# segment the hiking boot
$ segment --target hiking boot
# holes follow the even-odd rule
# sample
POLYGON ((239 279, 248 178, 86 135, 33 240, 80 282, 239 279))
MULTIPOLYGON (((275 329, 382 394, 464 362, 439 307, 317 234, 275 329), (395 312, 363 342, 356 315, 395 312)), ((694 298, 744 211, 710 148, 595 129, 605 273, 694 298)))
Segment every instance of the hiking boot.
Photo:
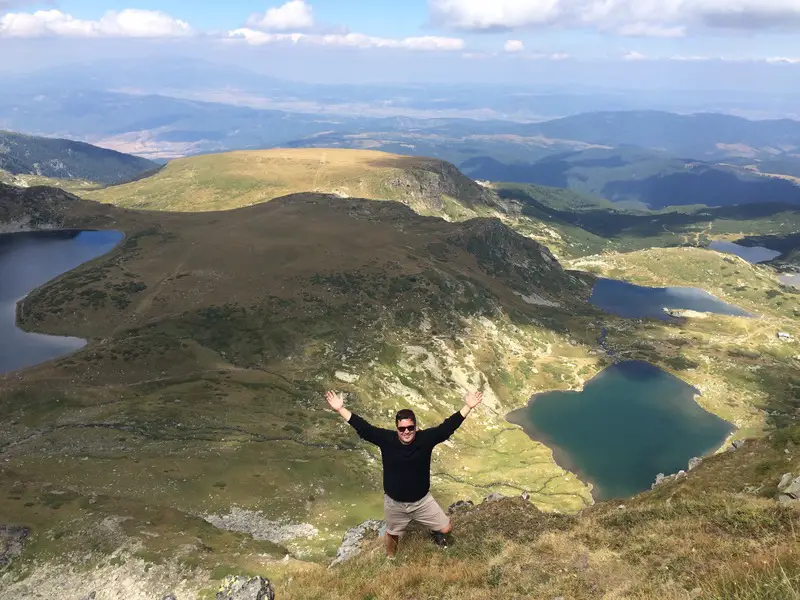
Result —
POLYGON ((432 537, 435 544, 440 547, 446 549, 448 546, 448 542, 447 535, 440 532, 433 532, 432 537))

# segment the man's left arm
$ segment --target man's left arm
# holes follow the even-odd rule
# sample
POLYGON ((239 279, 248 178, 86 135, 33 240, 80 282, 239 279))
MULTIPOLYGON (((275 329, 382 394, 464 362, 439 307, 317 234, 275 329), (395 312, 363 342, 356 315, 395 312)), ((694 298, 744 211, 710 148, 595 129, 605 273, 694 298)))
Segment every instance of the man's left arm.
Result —
POLYGON ((460 410, 449 417, 439 425, 429 430, 433 443, 438 444, 447 440, 457 429, 463 422, 469 414, 483 399, 483 394, 478 391, 468 393, 465 397, 465 404, 460 410))

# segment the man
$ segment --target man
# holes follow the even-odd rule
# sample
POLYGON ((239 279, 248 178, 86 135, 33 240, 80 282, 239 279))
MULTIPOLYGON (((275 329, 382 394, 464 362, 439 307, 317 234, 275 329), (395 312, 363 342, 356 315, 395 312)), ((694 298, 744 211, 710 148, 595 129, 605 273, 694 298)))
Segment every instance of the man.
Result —
POLYGON ((354 428, 360 437, 381 449, 383 467, 384 511, 386 523, 386 551, 389 559, 393 559, 399 540, 410 521, 416 520, 432 531, 436 544, 446 547, 448 534, 452 531, 451 521, 430 493, 430 467, 433 448, 450 437, 474 408, 482 401, 483 393, 475 391, 467 394, 462 408, 436 427, 417 431, 415 414, 409 409, 403 409, 396 414, 396 431, 374 427, 358 415, 345 408, 343 394, 327 391, 326 401, 354 428))

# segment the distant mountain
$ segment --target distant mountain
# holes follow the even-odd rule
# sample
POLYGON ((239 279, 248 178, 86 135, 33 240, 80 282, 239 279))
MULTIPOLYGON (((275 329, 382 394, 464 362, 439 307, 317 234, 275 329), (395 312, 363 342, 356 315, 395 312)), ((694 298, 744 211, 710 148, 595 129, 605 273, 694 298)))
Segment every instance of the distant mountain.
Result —
POLYGON ((754 121, 729 115, 708 113, 681 115, 657 111, 620 111, 616 112, 592 112, 525 126, 519 129, 521 135, 539 134, 558 139, 578 140, 589 143, 612 146, 632 145, 659 150, 682 156, 700 159, 734 156, 766 157, 793 151, 800 151, 800 122, 788 119, 754 121))
POLYGON ((146 159, 76 141, 39 137, 0 131, 0 169, 14 175, 32 175, 49 178, 85 180, 105 184, 117 183, 135 178, 147 172, 156 170, 160 165, 146 159))
POLYGON ((572 189, 583 193, 597 195, 615 202, 639 202, 653 209, 675 206, 695 205, 720 206, 767 202, 800 205, 800 187, 790 181, 765 176, 740 168, 677 158, 666 153, 632 147, 618 149, 594 149, 555 155, 530 163, 502 163, 489 157, 472 158, 462 163, 459 167, 472 178, 496 181, 537 184, 572 189))

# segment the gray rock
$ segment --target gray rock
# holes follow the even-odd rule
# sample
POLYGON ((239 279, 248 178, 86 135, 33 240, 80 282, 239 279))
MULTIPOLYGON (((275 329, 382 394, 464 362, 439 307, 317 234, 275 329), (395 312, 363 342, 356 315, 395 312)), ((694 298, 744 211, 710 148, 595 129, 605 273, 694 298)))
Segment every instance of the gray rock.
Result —
POLYGON ((527 501, 530 499, 530 495, 528 491, 527 490, 522 492, 521 497, 523 500, 527 501))
POLYGON ((791 472, 783 475, 778 485, 778 500, 783 503, 786 503, 800 501, 800 476, 793 478, 791 472))
POLYGON ((666 478, 665 474, 663 473, 658 473, 654 482, 651 486, 651 490, 652 489, 664 482, 666 478))
POLYGON ((689 472, 697 467, 702 463, 703 459, 699 457, 694 457, 689 460, 688 467, 689 472))
POLYGON ((84 600, 95 600, 96 596, 96 592, 94 591, 92 591, 86 596, 81 599, 84 600))
POLYGON ((474 503, 469 500, 465 501, 463 500, 459 500, 449 506, 447 510, 448 514, 454 514, 460 512, 465 512, 469 510, 474 507, 474 503))
POLYGON ((385 534, 386 528, 385 521, 379 520, 368 520, 348 530, 345 534, 342 542, 333 561, 329 565, 330 567, 350 559, 360 553, 361 541, 367 537, 377 536, 381 537, 385 534))
POLYGON ((30 528, 19 526, 8 526, 0 525, 0 572, 10 564, 11 560, 20 555, 22 551, 24 544, 30 534, 30 528))
POLYGON ((740 440, 736 440, 732 442, 732 448, 735 450, 741 448, 744 444, 745 446, 745 440, 741 439, 740 440))
POLYGON ((496 493, 490 493, 484 500, 484 502, 491 502, 500 500, 505 498, 506 497, 502 494, 496 493))
POLYGON ((167 594, 162 597, 162 600, 177 600, 177 598, 175 595, 170 593, 171 594, 167 594))
POLYGON ((220 589, 216 594, 215 600, 274 600, 275 596, 274 589, 270 581, 262 577, 257 577, 251 578, 240 576, 228 576, 224 580, 220 589))

